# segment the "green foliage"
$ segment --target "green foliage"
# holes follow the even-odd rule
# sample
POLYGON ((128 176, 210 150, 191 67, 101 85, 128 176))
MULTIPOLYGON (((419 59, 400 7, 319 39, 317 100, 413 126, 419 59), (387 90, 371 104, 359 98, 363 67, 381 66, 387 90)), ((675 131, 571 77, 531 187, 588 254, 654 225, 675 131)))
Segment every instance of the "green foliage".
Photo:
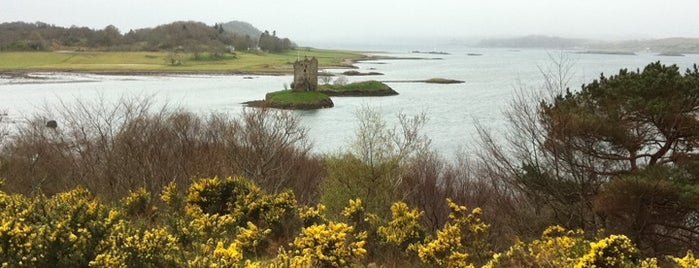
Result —
POLYGON ((280 38, 276 36, 276 31, 273 31, 271 35, 268 31, 264 31, 259 38, 259 48, 263 51, 274 53, 278 53, 286 51, 296 47, 296 46, 290 39, 286 38, 280 38))
POLYGON ((699 186, 692 182, 694 178, 686 173, 674 168, 664 167, 650 167, 633 175, 622 176, 605 184, 595 200, 595 211, 608 219, 607 230, 611 232, 625 234, 637 242, 642 249, 650 248, 654 245, 662 245, 662 247, 655 246, 655 251, 669 254, 684 250, 693 243, 685 238, 691 231, 685 228, 687 217, 699 209, 699 186))
POLYGON ((699 72, 696 68, 692 71, 688 70, 685 75, 680 74, 677 66, 666 66, 658 62, 647 65, 642 71, 632 72, 622 69, 618 74, 608 78, 604 76, 583 87, 580 92, 573 93, 568 91, 566 95, 560 95, 551 103, 542 103, 541 109, 550 139, 550 147, 571 146, 584 155, 595 157, 598 161, 606 163, 605 167, 594 170, 599 174, 617 174, 621 172, 637 170, 644 165, 653 165, 676 161, 680 157, 692 153, 692 146, 699 124, 694 112, 699 106, 699 72))
POLYGON ((369 200, 365 205, 369 213, 378 213, 382 215, 388 215, 387 209, 387 205, 399 198, 391 181, 395 177, 398 167, 396 161, 389 161, 378 163, 371 165, 364 162, 349 153, 345 155, 328 157, 326 161, 328 176, 323 185, 323 194, 321 198, 321 202, 326 205, 331 213, 336 214, 343 208, 348 200, 357 198, 363 200, 369 200))
POLYGON ((416 157, 429 151, 429 140, 421 134, 421 129, 427 120, 424 115, 409 117, 403 114, 398 115, 399 124, 395 127, 389 127, 379 113, 367 108, 357 111, 359 124, 354 141, 350 144, 348 152, 336 154, 326 158, 327 179, 323 182, 323 193, 321 200, 331 213, 338 213, 344 206, 346 200, 358 198, 364 201, 367 212, 376 214, 381 218, 387 218, 390 212, 388 208, 394 202, 400 200, 402 196, 401 185, 404 168, 416 157))
POLYGON ((631 71, 622 68, 618 74, 608 77, 603 75, 575 92, 568 90, 549 101, 542 101, 538 108, 539 121, 524 128, 533 130, 525 135, 542 135, 534 138, 542 153, 524 162, 516 182, 525 189, 531 200, 547 204, 554 212, 555 222, 572 221, 571 226, 593 229, 601 227, 630 236, 646 251, 668 253, 684 248, 695 248, 698 244, 686 238, 693 228, 686 219, 696 211, 697 192, 695 188, 697 174, 696 146, 699 135, 699 118, 695 115, 699 105, 699 70, 696 66, 682 74, 676 65, 667 66, 655 61, 641 70, 631 71))

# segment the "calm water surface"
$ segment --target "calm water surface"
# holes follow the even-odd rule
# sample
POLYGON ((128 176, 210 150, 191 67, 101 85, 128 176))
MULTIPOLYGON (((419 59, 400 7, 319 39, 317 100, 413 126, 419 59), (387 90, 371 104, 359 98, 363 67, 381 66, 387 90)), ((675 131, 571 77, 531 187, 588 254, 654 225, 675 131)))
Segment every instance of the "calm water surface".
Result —
MULTIPOLYGON (((425 112, 429 119, 425 132, 432 140, 434 148, 445 156, 449 156, 461 148, 473 144, 476 122, 498 131, 505 129, 502 113, 512 98, 514 91, 521 86, 539 88, 543 80, 539 69, 552 64, 549 54, 560 55, 561 51, 490 49, 458 47, 441 47, 436 50, 449 52, 451 55, 413 54, 402 51, 389 51, 391 56, 434 58, 442 59, 408 60, 386 60, 358 63, 359 70, 382 72, 385 76, 363 77, 347 77, 351 81, 372 79, 389 81, 427 79, 437 77, 464 80, 465 84, 441 85, 414 83, 387 83, 401 95, 388 97, 334 97, 335 108, 310 111, 297 111, 304 125, 309 128, 315 151, 323 153, 341 150, 352 140, 356 126, 355 112, 365 106, 379 111, 388 122, 395 123, 395 116, 400 112, 412 115, 425 112), (469 57, 468 53, 483 54, 469 57)), ((223 76, 199 75, 173 76, 108 76, 66 73, 37 73, 32 75, 45 79, 18 79, 0 78, 0 111, 5 111, 13 121, 20 122, 45 105, 58 105, 60 101, 69 102, 75 99, 92 99, 103 98, 116 101, 123 96, 153 96, 157 102, 177 105, 195 112, 204 114, 212 111, 237 113, 243 108, 242 102, 263 98, 266 92, 280 90, 293 79, 289 76, 223 76)), ((688 55, 684 57, 665 57, 647 53, 640 53, 634 56, 619 55, 578 54, 565 52, 566 57, 574 61, 573 78, 570 83, 571 89, 576 89, 602 74, 614 74, 621 68, 636 69, 656 60, 666 64, 677 64, 683 71, 699 61, 699 55, 688 55)), ((329 70, 337 73, 344 70, 329 70)))

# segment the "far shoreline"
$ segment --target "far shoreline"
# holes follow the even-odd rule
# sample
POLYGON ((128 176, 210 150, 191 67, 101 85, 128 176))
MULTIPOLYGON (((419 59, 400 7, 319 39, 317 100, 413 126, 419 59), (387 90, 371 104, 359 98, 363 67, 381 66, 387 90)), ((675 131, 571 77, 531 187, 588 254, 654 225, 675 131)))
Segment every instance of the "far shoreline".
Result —
POLYGON ((369 57, 368 52, 306 48, 298 48, 281 53, 254 53, 242 52, 234 54, 233 58, 218 60, 203 61, 187 60, 186 64, 173 66, 166 63, 168 53, 164 51, 151 52, 143 51, 120 52, 114 51, 40 51, 34 52, 12 51, 0 52, 0 77, 20 78, 25 77, 32 73, 62 73, 108 75, 160 76, 177 75, 239 75, 262 76, 277 76, 293 74, 292 63, 299 57, 318 57, 322 68, 335 69, 357 69, 354 64, 357 60, 369 57))
MULTIPOLYGON (((29 74, 36 73, 54 73, 103 75, 122 76, 156 76, 201 75, 244 76, 276 76, 293 75, 293 70, 287 66, 290 62, 274 65, 271 63, 265 63, 263 58, 252 70, 230 69, 207 69, 207 65, 201 66, 194 65, 182 67, 191 69, 185 70, 178 70, 179 67, 172 67, 164 65, 152 65, 162 69, 156 69, 158 70, 118 68, 113 69, 105 68, 103 69, 98 67, 92 68, 83 66, 75 68, 71 68, 69 62, 56 67, 43 68, 39 67, 2 68, 0 65, 0 78, 21 78, 34 79, 29 74)), ((354 64, 362 62, 388 60, 442 60, 442 58, 408 57, 402 57, 371 55, 375 53, 387 54, 390 52, 346 51, 338 51, 346 54, 342 59, 333 61, 331 64, 324 64, 319 67, 323 69, 345 69, 349 70, 360 69, 354 64)), ((97 60, 88 64, 103 65, 115 65, 128 64, 127 62, 109 63, 104 63, 97 60)), ((28 55, 35 53, 66 53, 53 51, 54 52, 19 52, 28 55)), ((308 50, 311 51, 331 51, 333 50, 318 49, 308 50)), ((86 52, 89 53, 113 53, 111 52, 86 52)), ((0 52, 0 57, 4 53, 14 53, 12 52, 0 52)), ((85 52, 72 52, 78 55, 85 52)), ((129 52, 132 53, 142 53, 140 52, 129 52)), ((302 52, 307 50, 298 50, 302 52)))

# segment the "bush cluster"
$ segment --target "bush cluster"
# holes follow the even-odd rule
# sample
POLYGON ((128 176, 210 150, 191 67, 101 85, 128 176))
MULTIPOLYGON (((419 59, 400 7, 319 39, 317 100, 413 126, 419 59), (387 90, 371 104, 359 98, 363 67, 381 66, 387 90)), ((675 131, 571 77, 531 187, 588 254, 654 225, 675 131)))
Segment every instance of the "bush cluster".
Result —
MULTIPOLYGON (((611 235, 587 241, 582 230, 567 230, 559 226, 549 227, 540 238, 532 241, 519 241, 504 252, 491 254, 491 247, 484 238, 489 231, 489 225, 481 220, 481 208, 470 209, 447 200, 450 211, 449 221, 439 230, 431 234, 420 221, 424 212, 400 202, 391 205, 392 217, 383 219, 365 212, 361 200, 351 200, 343 212, 344 221, 328 219, 339 215, 325 215, 322 203, 310 208, 297 204, 292 193, 268 194, 247 179, 240 177, 198 179, 183 193, 179 193, 173 183, 157 195, 138 188, 115 205, 101 200, 83 188, 78 188, 49 197, 41 194, 32 196, 0 192, 0 267, 336 267, 389 265, 375 262, 383 252, 369 250, 384 247, 397 248, 396 256, 402 257, 405 266, 444 267, 474 267, 483 263, 487 267, 659 267, 657 259, 640 259, 638 248, 624 235, 611 235)), ((695 267, 697 261, 690 250, 684 257, 668 256, 664 261, 679 267, 695 267)))

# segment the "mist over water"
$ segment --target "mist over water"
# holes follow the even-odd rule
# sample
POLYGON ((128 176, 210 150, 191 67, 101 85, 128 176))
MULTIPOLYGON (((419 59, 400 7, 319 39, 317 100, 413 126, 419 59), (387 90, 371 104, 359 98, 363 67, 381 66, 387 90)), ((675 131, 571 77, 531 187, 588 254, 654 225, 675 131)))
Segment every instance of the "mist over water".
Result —
MULTIPOLYGON (((427 45, 421 47, 405 45, 401 46, 358 46, 356 50, 384 51, 380 55, 429 58, 421 60, 384 60, 356 63, 362 72, 373 71, 384 73, 384 76, 348 77, 349 81, 370 80, 390 81, 403 80, 421 80, 438 77, 466 81, 462 84, 387 83, 401 95, 388 97, 334 97, 335 108, 310 111, 295 111, 309 131, 316 152, 327 153, 344 150, 352 139, 357 125, 355 112, 365 106, 380 112, 391 125, 395 123, 398 112, 413 115, 425 112, 429 119, 424 131, 432 140, 433 148, 448 157, 462 147, 473 145, 476 122, 497 132, 507 131, 503 113, 517 88, 540 90, 543 80, 540 70, 551 64, 551 57, 563 55, 574 62, 569 88, 575 90, 599 77, 600 73, 608 75, 616 74, 620 68, 636 69, 658 60, 665 64, 677 64, 682 71, 699 61, 699 55, 687 55, 683 57, 664 57, 653 54, 623 55, 581 54, 563 51, 496 49, 472 48, 463 46, 427 45), (449 55, 408 53, 413 50, 449 52, 449 55)), ((20 122, 46 105, 53 106, 76 99, 94 100, 100 98, 116 102, 121 96, 152 96, 157 104, 168 103, 197 113, 222 112, 238 113, 242 108, 242 102, 264 98, 266 92, 279 90, 292 81, 291 76, 237 76, 203 75, 169 76, 106 76, 82 74, 39 73, 31 75, 45 78, 36 80, 0 78, 0 110, 5 110, 12 121, 20 122)), ((345 70, 329 70, 340 73, 345 70)))

